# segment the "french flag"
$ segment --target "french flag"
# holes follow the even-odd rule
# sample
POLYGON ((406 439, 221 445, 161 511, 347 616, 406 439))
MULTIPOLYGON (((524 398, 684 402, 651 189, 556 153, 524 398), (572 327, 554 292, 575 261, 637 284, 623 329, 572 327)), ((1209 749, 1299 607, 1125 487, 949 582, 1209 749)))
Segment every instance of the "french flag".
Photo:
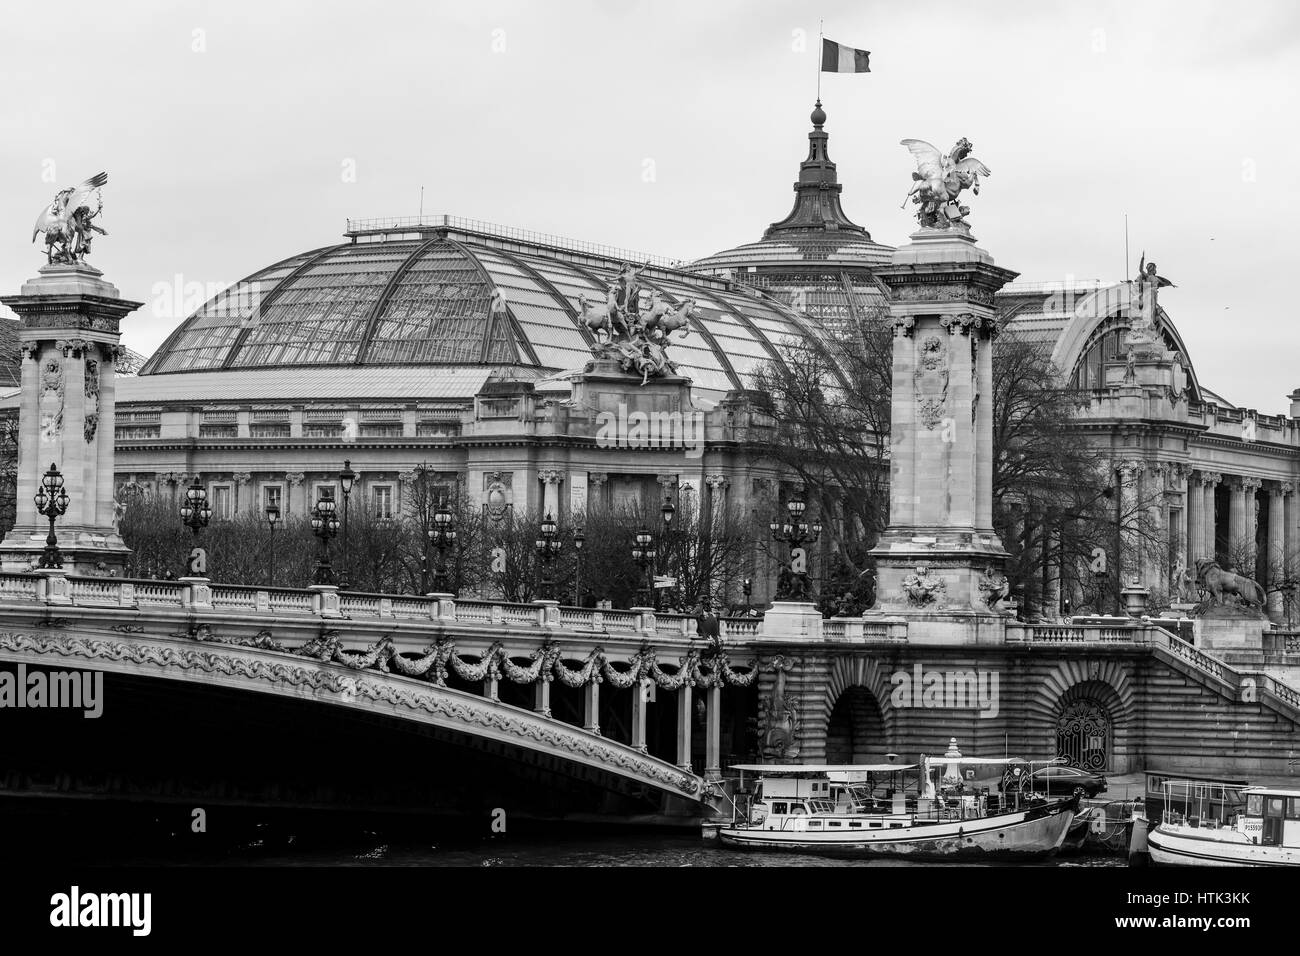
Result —
POLYGON ((869 61, 870 51, 859 50, 833 41, 823 37, 821 71, 836 73, 859 73, 870 72, 869 61))

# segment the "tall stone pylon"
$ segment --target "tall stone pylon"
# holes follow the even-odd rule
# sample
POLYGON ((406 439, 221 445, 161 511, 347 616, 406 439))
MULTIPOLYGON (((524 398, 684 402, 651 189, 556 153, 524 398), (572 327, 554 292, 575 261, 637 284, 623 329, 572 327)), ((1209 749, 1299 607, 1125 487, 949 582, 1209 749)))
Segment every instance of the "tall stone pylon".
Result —
POLYGON ((890 288, 894 332, 892 365, 890 524, 872 552, 877 564, 876 604, 866 615, 906 619, 909 641, 961 642, 980 639, 980 625, 1002 623, 1006 614, 986 600, 1003 581, 1006 553, 992 523, 993 349, 998 330, 993 295, 1018 274, 995 265, 991 256, 977 246, 965 223, 941 228, 923 228, 892 255, 889 265, 874 271, 890 288))
POLYGON ((66 513, 57 520, 55 529, 65 571, 76 574, 120 574, 129 551, 115 527, 114 474, 114 421, 115 365, 119 350, 121 320, 143 304, 122 299, 116 287, 102 278, 102 272, 82 262, 50 264, 41 268, 37 277, 22 284, 19 295, 0 298, 21 318, 18 335, 21 351, 21 393, 15 526, 0 543, 0 563, 5 571, 26 570, 38 562, 49 531, 49 520, 37 512, 34 499, 43 475, 52 464, 62 473, 70 502, 66 513))

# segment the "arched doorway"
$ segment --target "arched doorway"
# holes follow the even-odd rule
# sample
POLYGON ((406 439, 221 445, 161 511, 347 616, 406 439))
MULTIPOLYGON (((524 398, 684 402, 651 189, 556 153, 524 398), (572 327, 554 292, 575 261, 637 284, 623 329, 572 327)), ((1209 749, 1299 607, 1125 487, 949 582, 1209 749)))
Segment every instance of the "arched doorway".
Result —
POLYGON ((827 725, 825 751, 826 762, 830 764, 844 764, 868 762, 873 758, 878 758, 887 749, 882 712, 876 697, 869 689, 861 686, 850 686, 836 700, 827 725))
POLYGON ((1056 755, 1065 759, 1067 765, 1090 771, 1103 771, 1108 769, 1113 743, 1113 723, 1108 709, 1094 697, 1082 694, 1063 701, 1056 725, 1056 755))

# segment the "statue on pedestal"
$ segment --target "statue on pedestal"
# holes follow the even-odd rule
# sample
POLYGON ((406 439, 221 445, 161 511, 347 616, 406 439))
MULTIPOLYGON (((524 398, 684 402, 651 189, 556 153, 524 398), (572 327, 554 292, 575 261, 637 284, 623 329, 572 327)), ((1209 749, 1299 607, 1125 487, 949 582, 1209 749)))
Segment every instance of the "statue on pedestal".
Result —
POLYGON ((1216 561, 1209 559, 1201 559, 1196 562, 1197 576, 1209 596, 1208 603, 1210 607, 1264 608, 1266 604, 1266 596, 1262 587, 1253 579, 1237 573, 1223 570, 1216 561), (1231 603, 1228 598, 1234 599, 1231 603))
POLYGON ((964 219, 970 210, 957 201, 962 190, 969 188, 978 196, 980 176, 990 176, 992 171, 984 164, 970 155, 974 146, 963 136, 946 156, 928 142, 917 139, 903 139, 900 144, 907 147, 916 161, 918 169, 912 175, 914 183, 903 204, 909 199, 920 207, 916 215, 921 227, 945 229, 960 224, 964 225, 964 219))
POLYGON ((1136 313, 1132 316, 1126 340, 1130 346, 1148 346, 1159 343, 1157 312, 1157 302, 1158 290, 1162 287, 1173 287, 1173 283, 1157 274, 1157 267, 1155 263, 1146 263, 1144 252, 1140 261, 1138 277, 1131 282, 1131 300, 1136 306, 1136 313))
POLYGON ((605 300, 592 302, 580 295, 579 304, 582 320, 598 341, 591 351, 596 357, 615 360, 624 371, 642 373, 642 386, 650 378, 676 374, 676 366, 667 356, 671 332, 681 330, 684 336, 690 333, 688 324, 695 306, 694 300, 687 300, 672 307, 657 291, 649 293, 645 305, 641 302, 643 291, 638 280, 649 264, 637 268, 626 262, 607 289, 605 300))
POLYGON ((102 195, 99 188, 107 183, 108 175, 102 171, 76 187, 65 188, 56 193, 53 202, 38 216, 31 241, 44 232, 48 263, 81 263, 91 250, 91 244, 95 231, 106 236, 108 232, 92 221, 102 213, 102 195))

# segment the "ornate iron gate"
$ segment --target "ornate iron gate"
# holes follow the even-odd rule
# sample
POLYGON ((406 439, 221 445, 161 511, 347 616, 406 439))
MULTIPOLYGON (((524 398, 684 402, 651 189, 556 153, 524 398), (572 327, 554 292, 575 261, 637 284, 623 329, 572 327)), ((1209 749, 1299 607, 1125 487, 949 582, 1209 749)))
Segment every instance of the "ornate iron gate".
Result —
POLYGON ((1102 771, 1107 767, 1111 741, 1111 728, 1109 718, 1104 708, 1094 700, 1082 699, 1067 704, 1057 721, 1057 755, 1065 758, 1068 765, 1090 771, 1102 771))

